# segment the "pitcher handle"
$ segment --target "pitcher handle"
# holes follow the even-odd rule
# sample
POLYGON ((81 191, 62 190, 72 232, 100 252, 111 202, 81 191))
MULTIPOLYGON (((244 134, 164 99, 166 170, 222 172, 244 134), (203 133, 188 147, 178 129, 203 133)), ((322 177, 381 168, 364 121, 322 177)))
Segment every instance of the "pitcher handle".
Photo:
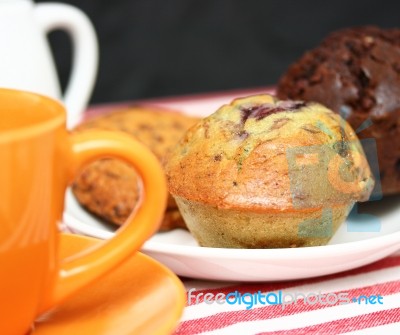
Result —
POLYGON ((98 65, 98 44, 95 31, 88 17, 80 10, 70 5, 54 3, 37 4, 35 8, 35 16, 44 33, 48 33, 53 30, 58 29, 62 30, 68 33, 72 41, 73 47, 73 54, 72 69, 63 99, 65 105, 67 110, 67 127, 71 128, 79 122, 91 96, 96 78, 98 65))

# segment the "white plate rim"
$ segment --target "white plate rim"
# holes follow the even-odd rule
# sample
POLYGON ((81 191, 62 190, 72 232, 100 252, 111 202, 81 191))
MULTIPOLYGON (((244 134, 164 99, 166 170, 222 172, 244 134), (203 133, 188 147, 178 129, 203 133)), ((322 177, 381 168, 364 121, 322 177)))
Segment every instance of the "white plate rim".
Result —
MULTIPOLYGON (((381 236, 373 237, 361 240, 329 245, 297 248, 261 249, 246 249, 216 248, 193 246, 182 245, 170 243, 162 243, 149 240, 143 244, 141 251, 162 253, 168 255, 191 256, 191 257, 214 258, 218 253, 218 258, 247 260, 245 259, 258 260, 263 260, 267 257, 280 258, 300 258, 305 257, 322 258, 329 254, 334 253, 339 256, 355 251, 360 252, 391 246, 397 243, 400 250, 400 231, 381 236), (169 248, 173 245, 173 249, 169 248)), ((71 229, 95 237, 104 239, 111 238, 115 233, 98 229, 91 226, 72 216, 67 211, 64 215, 64 223, 71 229)))

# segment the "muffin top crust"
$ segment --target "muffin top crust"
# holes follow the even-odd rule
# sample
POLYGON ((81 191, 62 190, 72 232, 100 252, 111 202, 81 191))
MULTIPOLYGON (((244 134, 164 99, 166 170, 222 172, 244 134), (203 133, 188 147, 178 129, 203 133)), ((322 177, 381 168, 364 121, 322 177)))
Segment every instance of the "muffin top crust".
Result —
POLYGON ((315 101, 323 104, 334 111, 340 114, 356 127, 360 125, 363 118, 370 117, 375 120, 390 118, 397 118, 400 108, 400 29, 383 29, 373 26, 363 26, 339 30, 330 34, 315 48, 306 52, 301 58, 290 66, 280 79, 277 89, 277 96, 282 99, 301 99, 307 101, 315 101), (352 121, 356 116, 361 119, 352 121))
POLYGON ((213 114, 202 120, 190 129, 168 156, 165 168, 170 191, 172 195, 203 203, 214 205, 219 208, 234 208, 253 211, 312 210, 323 207, 339 205, 368 199, 374 184, 373 178, 359 141, 351 127, 338 115, 319 104, 300 101, 281 101, 270 95, 265 94, 235 99, 228 105, 223 106, 213 114))

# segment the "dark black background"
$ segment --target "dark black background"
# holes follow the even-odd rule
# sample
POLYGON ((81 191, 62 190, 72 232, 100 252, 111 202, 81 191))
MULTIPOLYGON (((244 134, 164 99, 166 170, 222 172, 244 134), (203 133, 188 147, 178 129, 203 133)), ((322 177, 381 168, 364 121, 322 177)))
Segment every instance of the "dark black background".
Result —
MULTIPOLYGON (((371 24, 387 27, 400 27, 400 1, 338 1, 282 1, 176 0, 172 1, 152 0, 91 0, 87 1, 70 0, 64 1, 82 9, 90 18, 97 32, 100 48, 100 63, 97 81, 91 102, 95 103, 194 93, 273 85, 290 63, 296 60, 306 50, 315 46, 330 32, 344 27, 371 24)), ((56 32, 49 36, 64 87, 70 66, 71 50, 66 34, 56 32)))

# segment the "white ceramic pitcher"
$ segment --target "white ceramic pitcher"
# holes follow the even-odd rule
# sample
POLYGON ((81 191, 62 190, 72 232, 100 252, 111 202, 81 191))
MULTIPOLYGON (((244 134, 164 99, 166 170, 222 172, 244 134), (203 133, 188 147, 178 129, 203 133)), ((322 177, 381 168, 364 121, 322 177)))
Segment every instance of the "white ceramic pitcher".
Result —
POLYGON ((96 77, 98 61, 98 46, 94 28, 85 14, 73 6, 59 3, 50 3, 36 4, 29 0, 0 0, 0 87, 15 88, 35 92, 60 99, 64 102, 68 113, 67 119, 68 127, 72 127, 79 121, 91 95, 96 77), (73 46, 73 57, 71 74, 63 97, 62 95, 55 65, 46 36, 48 31, 59 29, 66 31, 71 38, 73 46))

